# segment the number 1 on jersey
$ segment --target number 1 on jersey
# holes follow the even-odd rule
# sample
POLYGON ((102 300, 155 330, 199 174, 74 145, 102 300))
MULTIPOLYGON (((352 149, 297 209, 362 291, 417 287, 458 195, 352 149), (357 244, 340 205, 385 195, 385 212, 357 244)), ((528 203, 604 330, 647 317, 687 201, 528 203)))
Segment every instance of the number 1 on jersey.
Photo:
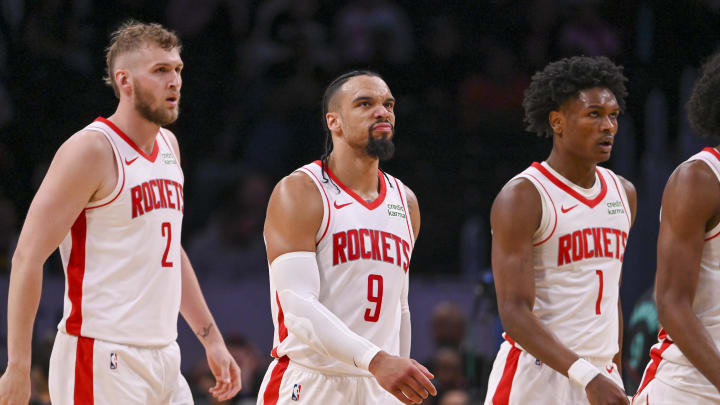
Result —
POLYGON ((367 298, 369 302, 376 304, 374 312, 369 308, 366 308, 364 318, 367 322, 377 322, 379 318, 381 308, 383 293, 383 279, 381 275, 373 274, 368 275, 368 289, 367 298), (373 288, 376 284, 377 288, 373 288))
POLYGON ((601 314, 601 303, 603 291, 603 274, 602 270, 596 270, 596 273, 598 277, 599 281, 599 289, 598 296, 596 304, 596 314, 599 315, 601 314))
POLYGON ((162 236, 165 237, 167 236, 167 242, 166 246, 161 263, 163 267, 173 267, 173 262, 170 262, 167 260, 171 243, 171 224, 168 222, 163 222, 161 226, 162 236))

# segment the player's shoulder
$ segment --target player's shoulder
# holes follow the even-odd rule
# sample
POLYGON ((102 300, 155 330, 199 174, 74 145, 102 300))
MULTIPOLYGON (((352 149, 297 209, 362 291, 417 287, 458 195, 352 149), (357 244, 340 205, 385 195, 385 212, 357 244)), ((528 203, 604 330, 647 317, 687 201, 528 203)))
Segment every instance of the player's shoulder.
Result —
POLYGON ((702 160, 699 159, 682 162, 673 172, 668 180, 667 188, 686 190, 690 192, 707 188, 713 188, 718 182, 718 177, 710 166, 702 160))
POLYGON ((540 204, 540 196, 536 186, 529 178, 519 175, 518 175, 506 183, 499 192, 495 200, 496 202, 500 201, 506 204, 512 204, 514 205, 519 203, 536 201, 540 204))
POLYGON ((492 206, 491 213, 500 214, 506 214, 512 216, 518 216, 525 219, 539 217, 542 213, 542 202, 541 197, 537 188, 533 182, 527 178, 519 176, 512 179, 505 184, 496 197, 492 206))
POLYGON ((323 207, 322 198, 319 190, 317 186, 309 175, 303 172, 298 170, 282 178, 276 185, 271 195, 269 209, 273 207, 279 207, 284 211, 298 214, 303 213, 307 214, 318 211, 322 213, 323 207))
POLYGON ((77 132, 69 137, 60 147, 56 156, 74 158, 81 158, 87 163, 92 163, 108 157, 113 158, 113 151, 110 142, 104 134, 97 130, 87 128, 77 132))

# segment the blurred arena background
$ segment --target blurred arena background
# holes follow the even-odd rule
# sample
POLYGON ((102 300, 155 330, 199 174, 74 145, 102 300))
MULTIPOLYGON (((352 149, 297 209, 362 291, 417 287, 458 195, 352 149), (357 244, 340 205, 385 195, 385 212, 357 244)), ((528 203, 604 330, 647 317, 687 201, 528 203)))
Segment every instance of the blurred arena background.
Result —
MULTIPOLYGON (((720 1, 482 0, 478 1, 400 0, 333 1, 329 0, 121 0, 0 0, 0 343, 0 365, 6 362, 6 306, 10 261, 24 215, 57 147, 98 115, 109 116, 117 105, 111 90, 103 84, 105 47, 111 31, 127 18, 161 23, 178 32, 184 44, 183 95, 180 118, 171 128, 179 137, 186 180, 186 205, 183 240, 213 312, 244 372, 244 390, 230 404, 252 404, 269 358, 272 336, 266 263, 262 234, 266 203, 274 183, 290 171, 320 156, 322 141, 320 97, 328 81, 343 71, 363 67, 383 74, 397 99, 396 157, 381 166, 407 183, 419 197, 423 224, 413 257, 410 297, 413 322, 413 355, 433 370, 441 395, 427 404, 480 404, 502 329, 497 316, 489 267, 489 208, 500 187, 517 172, 547 156, 552 142, 524 132, 521 101, 532 74, 550 61, 570 55, 605 55, 625 67, 630 94, 609 167, 633 182, 638 190, 638 216, 630 237, 621 290, 626 334, 624 349, 626 389, 633 395, 658 325, 651 296, 660 198, 666 180, 675 165, 714 140, 699 140, 688 127, 684 107, 699 64, 720 45, 720 1)), ((47 404, 45 375, 55 327, 61 316, 64 281, 57 253, 46 264, 43 296, 35 331, 33 402, 47 404)), ((198 404, 212 403, 204 394, 213 381, 193 332, 181 320, 179 341, 183 354, 183 371, 194 390, 198 404)))

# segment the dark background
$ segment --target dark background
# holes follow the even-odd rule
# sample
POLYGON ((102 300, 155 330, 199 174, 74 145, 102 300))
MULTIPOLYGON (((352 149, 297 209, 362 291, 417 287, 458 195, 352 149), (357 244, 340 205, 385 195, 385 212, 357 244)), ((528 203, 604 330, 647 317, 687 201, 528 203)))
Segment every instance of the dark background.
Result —
MULTIPOLYGON (((533 161, 545 159, 552 143, 523 131, 522 96, 533 73, 555 59, 573 55, 605 55, 624 67, 630 93, 611 161, 605 164, 634 183, 638 191, 638 212, 626 255, 621 294, 627 326, 634 303, 652 286, 660 199, 665 180, 677 164, 713 141, 696 138, 688 127, 683 107, 701 62, 717 49, 720 38, 720 0, 668 1, 518 0, 448 1, 210 0, 110 1, 84 0, 0 0, 0 276, 7 280, 12 253, 24 215, 55 151, 63 141, 98 116, 111 116, 117 104, 111 89, 103 84, 104 52, 110 33, 127 17, 161 23, 177 32, 183 41, 183 96, 179 121, 169 127, 178 135, 186 178, 186 204, 183 241, 208 296, 215 285, 266 283, 267 269, 261 235, 267 197, 278 179, 322 154, 320 99, 326 84, 340 73, 361 67, 382 73, 397 99, 396 157, 380 166, 405 182, 419 197, 423 228, 413 255, 412 272, 419 279, 479 286, 472 294, 493 300, 489 268, 489 207, 503 184, 533 161)), ((479 397, 486 381, 468 379, 458 386, 479 397)), ((57 255, 52 256, 46 267, 46 278, 62 277, 57 255)), ((433 335, 414 324, 414 334, 433 335)), ((472 319, 474 311, 466 306, 461 311, 472 319)), ((4 301, 0 314, 5 324, 4 301)))

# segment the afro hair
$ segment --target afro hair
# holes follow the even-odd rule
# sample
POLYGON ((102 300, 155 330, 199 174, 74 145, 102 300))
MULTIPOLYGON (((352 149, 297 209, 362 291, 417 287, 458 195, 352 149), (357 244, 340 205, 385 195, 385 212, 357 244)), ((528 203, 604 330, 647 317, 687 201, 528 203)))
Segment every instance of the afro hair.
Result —
POLYGON ((626 78, 623 74, 623 68, 616 65, 606 57, 602 56, 598 57, 574 56, 576 57, 565 58, 549 64, 542 70, 533 75, 530 86, 525 92, 523 104, 525 114, 526 130, 535 133, 539 136, 552 137, 553 131, 549 124, 549 112, 558 110, 563 103, 572 98, 577 96, 580 91, 596 87, 607 88, 613 93, 622 112, 625 108, 625 99, 627 92, 625 85, 626 78))
POLYGON ((697 134, 704 137, 720 135, 720 52, 709 58, 704 64, 701 69, 701 75, 695 84, 691 95, 686 105, 689 121, 692 128, 697 134))

